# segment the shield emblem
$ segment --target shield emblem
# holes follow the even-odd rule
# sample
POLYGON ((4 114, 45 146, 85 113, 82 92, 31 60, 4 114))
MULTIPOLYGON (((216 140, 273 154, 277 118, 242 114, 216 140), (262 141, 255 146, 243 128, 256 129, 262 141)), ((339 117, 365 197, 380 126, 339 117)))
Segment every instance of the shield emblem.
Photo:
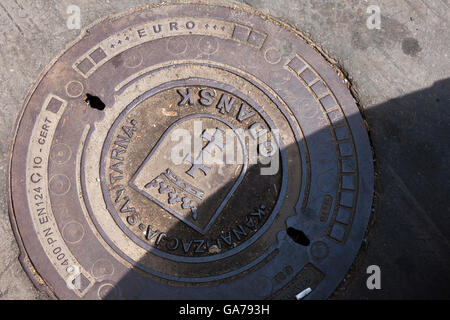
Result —
POLYGON ((150 152, 129 183, 131 187, 156 203, 178 219, 202 234, 206 234, 221 213, 244 177, 248 164, 248 156, 243 133, 238 130, 229 122, 219 117, 207 114, 198 114, 185 117, 177 121, 168 128, 150 152), (187 137, 192 138, 194 148, 190 148, 188 152, 180 158, 178 152, 179 143, 173 142, 187 137))

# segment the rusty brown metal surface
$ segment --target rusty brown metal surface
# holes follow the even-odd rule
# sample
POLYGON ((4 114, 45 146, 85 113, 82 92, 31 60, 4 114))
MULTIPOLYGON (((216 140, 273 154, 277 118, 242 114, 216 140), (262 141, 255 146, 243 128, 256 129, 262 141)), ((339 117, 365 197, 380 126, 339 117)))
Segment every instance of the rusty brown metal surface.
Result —
POLYGON ((293 299, 296 294, 309 287, 312 291, 308 298, 327 298, 343 278, 357 253, 370 216, 373 188, 373 171, 370 145, 358 108, 342 80, 329 63, 293 30, 249 10, 197 4, 180 4, 144 9, 107 19, 89 29, 80 40, 59 57, 31 91, 19 120, 11 156, 9 183, 11 219, 21 248, 23 265, 38 287, 61 299, 230 299, 293 299), (225 150, 232 153, 226 162, 203 161, 207 156, 213 157, 225 150), (181 141, 186 138, 194 144, 180 158, 181 141))

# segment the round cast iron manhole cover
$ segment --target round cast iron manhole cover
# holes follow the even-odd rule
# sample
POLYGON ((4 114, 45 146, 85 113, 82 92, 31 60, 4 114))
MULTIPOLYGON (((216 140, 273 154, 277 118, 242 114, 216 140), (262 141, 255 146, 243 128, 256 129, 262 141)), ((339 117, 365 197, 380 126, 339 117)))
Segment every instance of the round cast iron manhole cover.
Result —
POLYGON ((249 10, 196 4, 181 4, 148 8, 107 19, 95 26, 54 62, 30 93, 18 122, 11 158, 9 184, 11 218, 22 253, 22 263, 37 286, 62 299, 152 298, 157 299, 291 299, 305 288, 311 288, 310 299, 328 298, 343 278, 356 255, 367 226, 372 204, 373 176, 371 149, 362 119, 351 95, 330 64, 293 30, 249 10))

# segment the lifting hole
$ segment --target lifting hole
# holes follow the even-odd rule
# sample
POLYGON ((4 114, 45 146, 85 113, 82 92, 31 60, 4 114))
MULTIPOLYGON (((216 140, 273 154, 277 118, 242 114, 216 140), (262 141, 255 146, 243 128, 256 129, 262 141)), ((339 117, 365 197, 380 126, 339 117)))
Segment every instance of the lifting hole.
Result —
POLYGON ((85 101, 91 108, 103 111, 106 107, 102 100, 98 97, 90 94, 86 94, 85 99, 85 101))
POLYGON ((287 234, 294 242, 303 246, 309 246, 310 242, 309 238, 307 237, 303 231, 290 227, 287 230, 287 234))

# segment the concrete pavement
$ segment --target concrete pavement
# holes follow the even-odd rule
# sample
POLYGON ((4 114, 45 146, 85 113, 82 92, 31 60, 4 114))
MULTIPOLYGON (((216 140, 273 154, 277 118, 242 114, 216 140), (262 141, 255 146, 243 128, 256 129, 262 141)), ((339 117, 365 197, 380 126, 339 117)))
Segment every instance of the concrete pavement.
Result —
MULTIPOLYGON (((450 269, 450 223, 447 191, 449 186, 449 148, 446 142, 450 136, 449 121, 450 64, 449 59, 450 40, 448 36, 450 11, 447 0, 417 1, 378 1, 278 0, 245 0, 238 4, 251 6, 291 25, 304 33, 338 63, 348 76, 369 125, 377 163, 377 199, 374 218, 364 246, 348 277, 333 297, 340 299, 352 298, 357 299, 450 298, 450 269), (365 283, 367 278, 366 267, 373 264, 379 265, 382 272, 382 290, 367 290, 365 283), (366 22, 371 14, 366 11, 370 4, 380 7, 381 19, 380 29, 369 29, 366 22)), ((82 29, 102 17, 158 1, 82 0, 36 0, 32 2, 21 0, 2 0, 0 4, 0 132, 3 137, 0 143, 0 299, 42 299, 47 298, 36 291, 22 269, 17 259, 18 251, 8 218, 6 196, 6 178, 8 148, 14 123, 27 94, 47 64, 79 36, 82 30, 69 30, 67 26, 67 9, 71 4, 80 7, 82 29)))

